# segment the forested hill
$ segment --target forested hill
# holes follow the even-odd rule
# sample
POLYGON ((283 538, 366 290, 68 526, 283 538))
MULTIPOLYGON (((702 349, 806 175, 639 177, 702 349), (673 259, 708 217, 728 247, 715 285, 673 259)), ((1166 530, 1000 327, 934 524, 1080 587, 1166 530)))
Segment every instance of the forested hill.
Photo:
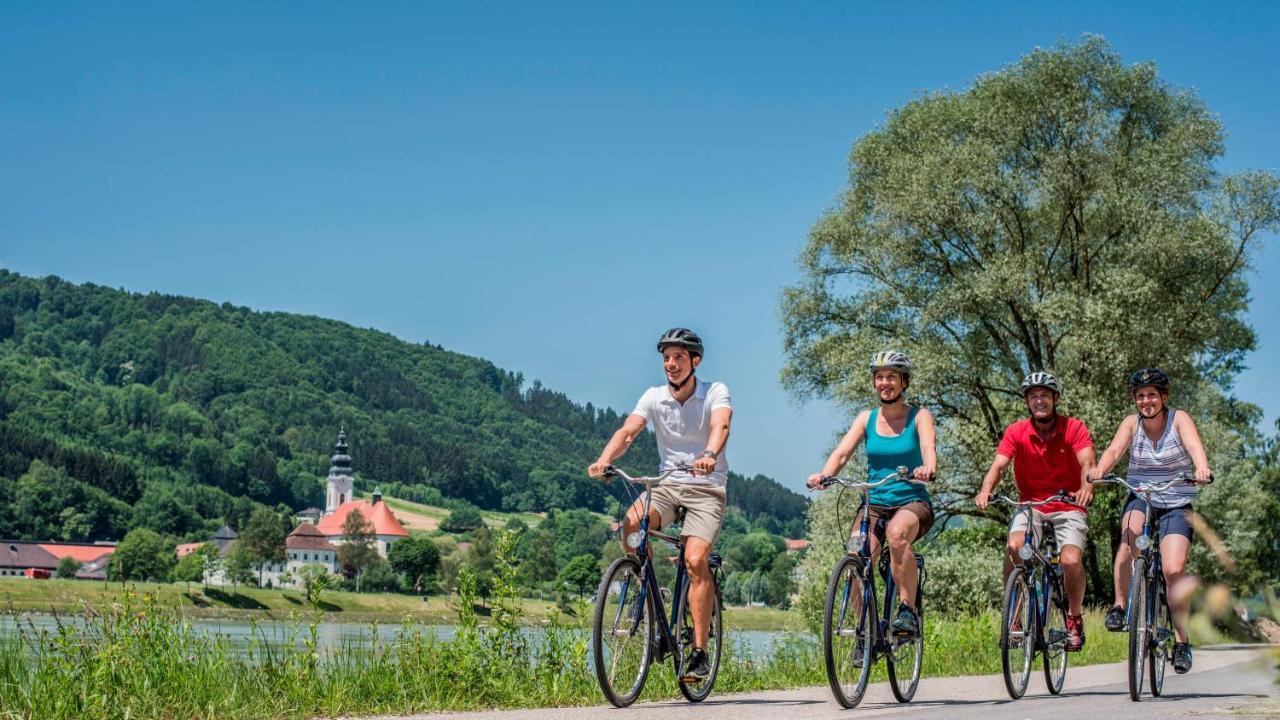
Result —
MULTIPOLYGON (((604 486, 584 478, 583 469, 622 420, 615 410, 582 404, 484 360, 318 317, 264 312, 172 295, 139 294, 48 278, 32 279, 0 269, 0 537, 78 540, 118 538, 131 527, 144 526, 175 535, 199 537, 224 520, 243 521, 256 503, 297 510, 322 503, 322 482, 339 425, 347 425, 359 481, 432 486, 446 497, 465 499, 487 509, 522 510, 581 507, 605 510, 612 504, 604 486)), ((766 512, 794 529, 808 501, 767 478, 734 476, 729 499, 751 518, 766 512)), ((657 462, 653 435, 647 432, 629 454, 623 466, 650 471, 657 462)))

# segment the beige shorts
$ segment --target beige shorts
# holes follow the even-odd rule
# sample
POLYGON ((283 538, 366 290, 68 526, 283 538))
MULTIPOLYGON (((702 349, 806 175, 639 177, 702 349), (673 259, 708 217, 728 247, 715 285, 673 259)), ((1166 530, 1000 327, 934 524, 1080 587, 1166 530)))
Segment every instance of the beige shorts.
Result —
MULTIPOLYGON (((1033 509, 1038 531, 1046 522, 1052 524, 1059 548, 1068 545, 1073 545, 1083 550, 1085 546, 1085 540, 1087 532, 1087 514, 1079 511, 1064 511, 1048 513, 1042 513, 1033 509)), ((1021 536, 1027 529, 1027 517, 1025 513, 1018 513, 1010 524, 1010 536, 1017 535, 1021 536)), ((1018 537, 1019 545, 1022 538, 1018 537)))
POLYGON ((726 511, 727 492, 724 486, 696 484, 673 484, 654 487, 650 510, 659 514, 661 526, 666 527, 675 520, 678 505, 687 509, 680 536, 694 536, 714 544, 726 511))

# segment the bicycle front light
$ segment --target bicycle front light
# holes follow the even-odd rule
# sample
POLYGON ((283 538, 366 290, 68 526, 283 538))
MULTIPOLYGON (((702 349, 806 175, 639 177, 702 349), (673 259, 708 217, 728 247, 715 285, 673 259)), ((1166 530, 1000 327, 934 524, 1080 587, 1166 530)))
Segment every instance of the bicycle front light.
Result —
POLYGON ((854 532, 850 537, 847 544, 847 551, 852 554, 860 553, 863 548, 865 540, 865 535, 860 532, 854 532))
POLYGON ((635 549, 640 546, 642 537, 640 532, 636 531, 629 534, 626 539, 626 544, 631 548, 635 549))
POLYGON ((1135 538, 1135 546, 1140 550, 1146 550, 1150 546, 1151 542, 1149 537, 1145 535, 1142 535, 1135 538))
POLYGON ((1023 560, 1030 560, 1035 553, 1029 544, 1023 544, 1018 550, 1019 557, 1023 560))

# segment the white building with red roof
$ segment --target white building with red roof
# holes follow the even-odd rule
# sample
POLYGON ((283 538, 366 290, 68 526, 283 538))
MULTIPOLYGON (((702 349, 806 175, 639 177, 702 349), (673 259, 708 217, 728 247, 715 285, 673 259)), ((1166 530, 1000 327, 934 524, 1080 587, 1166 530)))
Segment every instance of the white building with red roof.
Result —
POLYGON ((367 520, 373 531, 377 552, 385 559, 392 544, 410 536, 383 500, 380 491, 375 489, 371 500, 353 500, 353 480, 352 459, 348 451, 347 438, 344 427, 339 434, 327 479, 325 512, 314 527, 333 545, 342 544, 345 540, 344 525, 351 513, 358 512, 367 520))

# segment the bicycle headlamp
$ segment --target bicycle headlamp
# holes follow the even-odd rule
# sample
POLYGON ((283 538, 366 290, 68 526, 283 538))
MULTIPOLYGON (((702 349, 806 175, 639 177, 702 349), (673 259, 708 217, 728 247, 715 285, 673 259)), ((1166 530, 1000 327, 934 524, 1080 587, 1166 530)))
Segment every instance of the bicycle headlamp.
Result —
POLYGON ((1135 538, 1135 546, 1140 550, 1145 550, 1149 548, 1151 543, 1149 536, 1142 535, 1135 538))
POLYGON ((630 547, 634 549, 639 547, 641 542, 641 533, 638 531, 628 534, 626 540, 626 544, 630 547))
POLYGON ((1035 553, 1029 544, 1023 544, 1018 550, 1018 556, 1023 560, 1030 560, 1035 553))

